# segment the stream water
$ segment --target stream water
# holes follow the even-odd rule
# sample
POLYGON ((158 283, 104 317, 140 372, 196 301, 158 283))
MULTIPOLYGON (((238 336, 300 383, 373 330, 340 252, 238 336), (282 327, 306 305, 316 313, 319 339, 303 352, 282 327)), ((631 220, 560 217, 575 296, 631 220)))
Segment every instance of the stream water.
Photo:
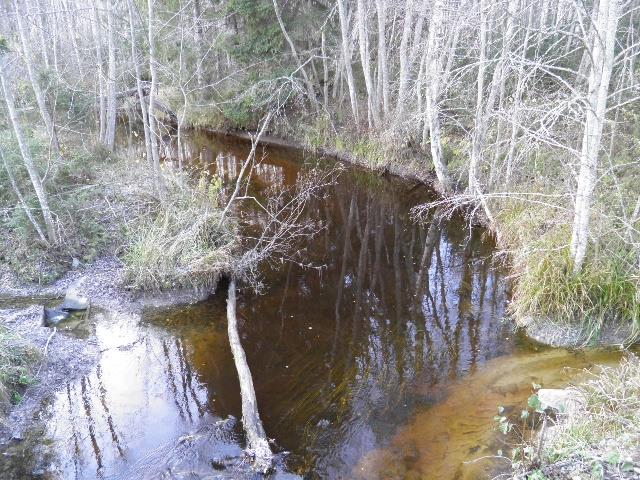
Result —
MULTIPOLYGON (((530 395, 532 380, 549 387, 569 380, 564 366, 576 369, 615 360, 618 354, 598 351, 579 354, 536 347, 513 333, 511 323, 504 319, 508 298, 507 283, 491 237, 457 218, 418 225, 409 218, 410 208, 431 198, 429 190, 411 183, 350 167, 305 212, 306 218, 324 226, 317 236, 300 247, 307 269, 294 263, 275 264, 263 272, 264 287, 260 295, 245 287, 239 293, 240 335, 253 376, 259 407, 266 431, 283 455, 282 479, 296 473, 306 478, 410 478, 433 479, 483 478, 505 466, 477 458, 495 454, 502 445, 492 423, 498 405, 519 409, 530 395)), ((203 303, 177 308, 147 310, 142 319, 98 313, 92 318, 101 355, 95 370, 56 394, 45 409, 46 425, 39 442, 53 446, 51 478, 76 479, 105 478, 235 478, 241 466, 242 430, 239 387, 226 335, 225 296, 223 291, 203 303)), ((200 132, 188 134, 185 147, 191 165, 223 178, 227 187, 237 174, 250 145, 237 139, 200 132)), ((252 193, 293 184, 317 160, 293 149, 272 146, 259 151, 261 161, 252 174, 252 193)), ((323 161, 320 168, 332 168, 332 161, 323 161)))

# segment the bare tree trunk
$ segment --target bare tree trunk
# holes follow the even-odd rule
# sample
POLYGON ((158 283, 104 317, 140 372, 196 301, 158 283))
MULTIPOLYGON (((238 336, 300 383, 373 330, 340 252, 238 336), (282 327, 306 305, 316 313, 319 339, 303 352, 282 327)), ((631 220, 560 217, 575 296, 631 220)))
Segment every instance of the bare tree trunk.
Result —
POLYGON ((497 122, 494 153, 492 164, 491 177, 488 185, 493 185, 493 179, 498 173, 497 163, 500 150, 503 124, 501 112, 504 105, 505 97, 505 89, 507 73, 507 63, 509 58, 514 32, 514 18, 517 14, 518 0, 508 0, 507 10, 506 29, 503 38, 501 53, 496 69, 498 86, 498 109, 499 113, 497 122))
POLYGON ((149 61, 151 80, 149 99, 148 117, 149 121, 149 134, 152 156, 153 173, 158 194, 161 198, 163 194, 162 189, 160 163, 158 144, 158 138, 156 120, 153 110, 154 108, 157 85, 157 78, 154 31, 153 20, 154 22, 154 0, 148 0, 147 4, 148 8, 148 31, 149 53, 149 61))
POLYGON ((409 75, 409 43, 411 32, 413 12, 413 0, 406 0, 403 25, 403 32, 401 40, 399 55, 399 81, 398 94, 395 115, 395 123, 401 122, 403 113, 408 79, 409 75))
POLYGON ((106 122, 104 144, 108 149, 113 150, 115 143, 116 113, 116 67, 115 50, 114 31, 113 0, 108 0, 107 9, 108 41, 108 66, 106 122))
POLYGON ((512 114, 511 117, 511 132, 506 161, 506 165, 505 182, 508 184, 511 180, 517 135, 519 131, 520 109, 525 82, 525 63, 530 37, 533 15, 533 9, 530 7, 528 15, 527 26, 520 56, 520 62, 518 69, 512 114))
POLYGON ((94 39, 96 53, 98 85, 98 126, 99 128, 98 139, 100 143, 104 143, 105 139, 106 121, 106 95, 103 69, 104 67, 102 53, 102 39, 98 13, 95 3, 91 9, 92 20, 91 21, 92 34, 94 39))
POLYGON ((140 106, 143 126, 145 146, 147 161, 151 167, 151 171, 154 172, 153 154, 151 144, 151 134, 149 128, 149 114, 141 78, 141 69, 137 51, 135 33, 135 29, 132 0, 127 0, 128 7, 129 21, 131 40, 131 52, 134 65, 137 93, 140 106))
POLYGON ((1 147, 0 150, 0 158, 3 163, 9 179, 12 188, 20 206, 26 215, 28 219, 36 231, 41 241, 47 245, 50 244, 49 243, 42 230, 38 222, 33 215, 22 194, 15 179, 12 168, 4 156, 1 147))
POLYGON ((348 87, 352 112, 356 125, 359 126, 359 118, 357 96, 351 62, 351 52, 348 28, 348 20, 345 2, 345 0, 337 0, 338 4, 338 10, 341 29, 341 37, 342 52, 348 87))
POLYGON ((193 0, 193 17, 195 33, 194 37, 195 41, 195 47, 197 56, 196 69, 196 77, 197 85, 200 89, 203 85, 203 76, 202 67, 204 59, 204 55, 202 53, 202 46, 204 42, 203 37, 203 32, 201 14, 202 16, 200 0, 193 0))
POLYGON ((309 100, 316 112, 319 112, 318 104, 313 85, 308 76, 306 70, 299 57, 294 44, 286 30, 277 4, 277 0, 273 0, 274 10, 281 30, 290 48, 299 71, 300 70, 303 77, 309 98, 309 100))
POLYGON ((480 0, 479 4, 480 14, 479 48, 478 63, 478 73, 476 99, 475 128, 472 141, 472 148, 469 169, 468 187, 470 192, 475 195, 479 190, 479 186, 477 176, 477 172, 481 157, 482 141, 482 135, 484 128, 482 124, 483 114, 483 109, 484 87, 486 67, 486 39, 487 35, 486 0, 480 0))
POLYGON ((386 31, 386 0, 376 0, 378 32, 378 72, 379 94, 379 100, 381 97, 382 110, 385 122, 388 116, 390 106, 389 93, 389 79, 387 58, 386 31))
POLYGON ((321 51, 323 67, 323 104, 325 112, 328 112, 329 104, 329 71, 327 55, 326 50, 325 33, 324 28, 321 33, 321 51))
POLYGON ((605 118, 608 93, 614 58, 614 51, 619 12, 619 0, 599 0, 599 9, 592 47, 588 87, 588 102, 580 162, 580 167, 575 204, 575 210, 571 246, 570 250, 574 261, 574 273, 579 273, 583 265, 588 241, 590 209, 596 180, 601 137, 605 118))
POLYGON ((425 83, 426 89, 426 123, 428 123, 430 143, 430 149, 436 175, 444 191, 449 192, 452 187, 447 167, 443 157, 440 134, 439 103, 439 89, 442 72, 442 50, 445 31, 443 16, 444 0, 435 0, 432 7, 432 17, 429 30, 426 65, 426 79, 425 83))
POLYGON ((61 0, 62 12, 66 25, 66 32, 71 44, 74 57, 76 65, 77 72, 79 75, 82 71, 82 64, 80 56, 80 52, 76 37, 77 30, 75 27, 73 22, 71 10, 68 3, 64 0, 61 0))
POLYGON ((38 10, 35 16, 38 30, 43 61, 47 69, 50 67, 46 28, 45 15, 40 0, 37 0, 37 6, 38 10))
POLYGON ((59 57, 58 53, 59 43, 59 32, 57 18, 57 12, 52 13, 52 36, 53 58, 53 64, 55 72, 58 76, 60 75, 59 68, 59 57))
POLYGON ((24 137, 17 113, 15 109, 15 103, 6 70, 6 57, 0 56, 0 82, 2 86, 7 110, 23 160, 33 186, 41 208, 48 239, 50 243, 56 243, 56 235, 52 215, 49 206, 47 196, 40 177, 31 156, 28 146, 24 137))
POLYGON ((264 472, 268 471, 271 466, 273 456, 259 413, 252 377, 240 339, 238 331, 236 312, 236 279, 232 276, 228 289, 227 309, 228 331, 228 336, 231 349, 240 384, 242 409, 242 421, 247 438, 248 446, 255 458, 254 464, 257 470, 264 472))
POLYGON ((57 160, 61 159, 60 148, 56 130, 45 99, 44 94, 41 88, 33 65, 32 54, 29 42, 27 38, 21 12, 17 0, 14 0, 14 7, 16 12, 16 16, 19 34, 23 50, 25 63, 27 67, 28 74, 39 110, 49 137, 52 150, 57 160))
POLYGON ((369 45, 368 38, 367 12, 364 0, 358 0, 357 5, 359 47, 362 68, 367 92, 368 102, 368 109, 373 119, 373 126, 380 126, 380 120, 375 89, 373 83, 370 70, 369 45))

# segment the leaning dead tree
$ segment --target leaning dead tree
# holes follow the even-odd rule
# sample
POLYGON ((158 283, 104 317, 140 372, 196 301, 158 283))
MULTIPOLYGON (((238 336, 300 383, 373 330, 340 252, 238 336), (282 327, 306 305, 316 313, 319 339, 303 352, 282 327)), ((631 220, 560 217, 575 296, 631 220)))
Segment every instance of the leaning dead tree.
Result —
POLYGON ((240 384, 243 428, 246 433, 248 452, 253 458, 255 470, 265 473, 271 469, 273 461, 273 454, 261 420, 251 372, 239 337, 237 314, 237 281, 241 278, 258 290, 260 286, 258 269, 259 265, 277 260, 297 261, 294 246, 300 241, 316 234, 320 230, 316 224, 302 220, 302 215, 311 200, 319 195, 322 190, 334 182, 337 171, 333 170, 321 172, 315 168, 299 177, 296 187, 292 189, 282 188, 278 191, 270 191, 266 203, 247 193, 247 182, 253 167, 256 163, 256 149, 274 113, 269 113, 263 121, 259 132, 253 137, 250 151, 242 166, 234 187, 223 213, 223 219, 236 202, 250 202, 257 206, 259 215, 264 216, 260 232, 244 235, 244 254, 231 266, 231 278, 228 289, 227 307, 228 337, 240 384), (246 194, 242 195, 243 185, 246 194))

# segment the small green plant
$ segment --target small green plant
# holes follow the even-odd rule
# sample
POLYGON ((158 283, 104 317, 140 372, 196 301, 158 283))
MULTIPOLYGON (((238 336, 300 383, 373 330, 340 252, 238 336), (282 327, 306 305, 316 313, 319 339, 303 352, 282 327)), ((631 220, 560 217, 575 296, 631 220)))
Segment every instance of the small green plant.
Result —
POLYGON ((508 443, 512 446, 512 463, 515 479, 566 478, 579 478, 595 480, 610 478, 633 478, 640 469, 633 459, 640 445, 640 359, 634 355, 629 354, 616 367, 600 367, 591 371, 589 380, 569 389, 571 397, 577 399, 571 409, 553 416, 542 412, 542 406, 536 392, 528 398, 527 407, 521 412, 522 426, 518 432, 518 422, 505 416, 501 408, 495 418, 500 431, 507 434, 508 443), (529 429, 525 436, 527 424, 529 429))
POLYGON ((39 357, 37 351, 22 338, 5 328, 0 326, 0 415, 7 410, 10 404, 16 404, 20 402, 25 389, 35 381, 31 371, 32 367, 39 357))

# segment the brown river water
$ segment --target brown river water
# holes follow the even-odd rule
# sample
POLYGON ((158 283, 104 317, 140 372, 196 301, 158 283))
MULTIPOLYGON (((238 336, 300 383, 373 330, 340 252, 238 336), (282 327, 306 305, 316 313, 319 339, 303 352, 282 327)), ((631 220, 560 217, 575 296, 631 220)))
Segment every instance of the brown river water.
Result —
MULTIPOLYGON (((617 360, 620 354, 598 350, 578 353, 539 347, 518 336, 504 313, 508 302, 508 283, 490 235, 458 218, 421 224, 411 221, 409 210, 432 197, 425 187, 347 166, 332 186, 305 211, 306 218, 324 226, 320 233, 300 247, 302 259, 313 268, 283 262, 264 269, 260 294, 245 286, 239 294, 240 335, 253 376, 260 412, 267 433, 282 454, 275 478, 378 479, 436 479, 491 478, 507 466, 489 458, 504 446, 502 436, 495 431, 493 417, 499 404, 512 409, 524 408, 533 381, 547 387, 567 384, 585 367, 617 360)), ((49 447, 47 472, 34 472, 34 478, 90 479, 177 478, 248 478, 241 454, 243 443, 238 383, 226 335, 225 290, 196 305, 146 311, 141 318, 96 313, 92 319, 101 356, 93 372, 56 393, 45 408, 46 427, 37 441, 49 447)), ((250 145, 238 139, 199 132, 187 135, 186 150, 190 165, 223 178, 228 189, 250 145)), ((317 159, 290 148, 272 146, 259 149, 261 161, 252 174, 251 191, 259 196, 267 188, 294 185, 302 171, 316 165, 317 159)), ((319 168, 332 168, 334 162, 324 159, 319 168)))

